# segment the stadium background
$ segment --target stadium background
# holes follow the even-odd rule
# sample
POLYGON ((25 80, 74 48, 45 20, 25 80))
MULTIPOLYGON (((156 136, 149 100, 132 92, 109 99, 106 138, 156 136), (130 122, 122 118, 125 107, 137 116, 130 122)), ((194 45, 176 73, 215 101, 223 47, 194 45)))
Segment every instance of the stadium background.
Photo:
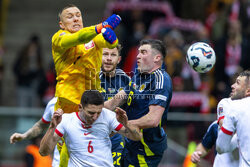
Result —
MULTIPOLYGON (((229 96, 231 82, 237 73, 250 67, 250 41, 250 0, 191 0, 187 1, 181 0, 171 0, 167 1, 161 0, 98 0, 90 1, 72 0, 57 0, 53 1, 47 0, 23 0, 19 1, 11 0, 0 0, 0 94, 0 130, 1 134, 0 141, 0 167, 24 166, 23 158, 24 148, 30 141, 24 141, 13 145, 9 145, 9 137, 14 131, 23 132, 29 128, 41 117, 46 102, 53 96, 55 81, 51 52, 51 37, 59 29, 57 15, 59 10, 69 3, 77 5, 82 11, 84 25, 87 26, 98 23, 114 12, 122 16, 123 21, 116 31, 124 48, 122 54, 123 60, 120 65, 127 73, 136 68, 134 62, 139 39, 152 37, 163 40, 168 48, 168 54, 165 61, 167 70, 173 79, 174 92, 169 113, 169 120, 166 128, 168 136, 168 147, 160 166, 176 167, 182 165, 186 156, 188 146, 191 141, 199 142, 211 122, 216 119, 216 105, 220 99, 229 96), (14 69, 15 65, 19 60, 20 52, 30 41, 39 39, 41 48, 38 53, 42 56, 39 60, 41 77, 32 77, 29 81, 37 86, 28 86, 29 90, 36 92, 34 96, 35 102, 20 103, 23 99, 18 98, 17 93, 21 90, 22 86, 14 69), (202 75, 194 72, 185 64, 185 53, 189 45, 197 40, 207 42, 214 47, 217 57, 215 68, 210 72, 202 75)), ((212 151, 204 160, 202 166, 211 166, 214 152, 212 151)))

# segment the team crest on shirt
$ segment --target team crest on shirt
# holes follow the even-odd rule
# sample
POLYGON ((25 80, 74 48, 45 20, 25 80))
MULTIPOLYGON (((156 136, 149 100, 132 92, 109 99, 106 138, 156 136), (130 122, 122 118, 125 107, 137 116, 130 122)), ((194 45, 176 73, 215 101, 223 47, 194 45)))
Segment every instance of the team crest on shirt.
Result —
POLYGON ((223 107, 219 107, 219 114, 220 116, 223 112, 223 107))
POLYGON ((139 89, 139 92, 143 92, 146 86, 144 85, 146 84, 142 84, 139 89))
POLYGON ((89 41, 91 42, 84 44, 85 49, 88 50, 94 47, 95 45, 93 41, 89 41))
POLYGON ((108 88, 108 90, 111 94, 115 93, 116 90, 113 88, 108 88))
POLYGON ((133 86, 133 90, 134 88, 136 90, 138 87, 134 82, 133 86))

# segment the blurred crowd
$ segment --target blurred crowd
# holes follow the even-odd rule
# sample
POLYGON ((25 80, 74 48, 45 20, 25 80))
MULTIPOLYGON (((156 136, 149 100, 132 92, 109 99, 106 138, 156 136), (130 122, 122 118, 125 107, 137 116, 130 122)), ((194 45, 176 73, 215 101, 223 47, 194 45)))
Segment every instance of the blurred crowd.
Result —
MULTIPOLYGON (((196 92, 208 98, 206 112, 214 112, 218 101, 223 98, 229 96, 231 89, 230 87, 235 76, 239 72, 250 67, 250 41, 250 0, 205 0, 201 1, 191 0, 187 1, 181 0, 177 1, 173 0, 114 0, 107 3, 105 14, 116 13, 122 17, 122 22, 117 31, 118 36, 123 48, 121 55, 123 56, 120 66, 125 72, 129 73, 136 68, 135 59, 136 59, 138 42, 142 39, 147 38, 157 38, 165 42, 167 49, 167 55, 165 59, 165 68, 171 77, 173 82, 174 92, 196 92), (188 47, 193 43, 199 41, 206 42, 214 48, 216 55, 216 62, 215 66, 210 72, 203 74, 196 73, 187 65, 185 56, 188 47)), ((34 34, 24 46, 20 47, 20 51, 17 54, 17 58, 13 66, 13 72, 16 78, 17 106, 32 107, 43 106, 54 96, 56 80, 53 64, 53 62, 47 70, 44 69, 42 48, 40 39, 38 35, 34 34)), ((1 62, 4 49, 0 45, 0 82, 2 77, 3 66, 1 62)), ((190 97, 189 94, 183 96, 179 95, 183 97, 190 97)))
POLYGON ((175 0, 163 1, 131 0, 129 1, 121 0, 110 3, 109 10, 116 13, 120 14, 123 19, 121 31, 121 36, 120 40, 123 46, 123 61, 121 65, 124 71, 128 72, 137 67, 131 62, 135 62, 138 42, 144 38, 157 38, 164 41, 167 47, 167 55, 165 59, 165 67, 173 81, 173 87, 175 92, 198 92, 208 97, 209 102, 209 107, 208 112, 215 112, 217 102, 221 99, 229 96, 232 82, 237 74, 243 70, 250 67, 250 1, 246 0, 210 0, 198 1, 194 0, 188 1, 173 1, 175 0), (214 48, 216 55, 216 62, 215 66, 209 73, 201 74, 195 72, 187 65, 185 56, 188 47, 193 43, 199 41, 209 43, 214 48), (129 7, 124 7, 126 3, 129 7))

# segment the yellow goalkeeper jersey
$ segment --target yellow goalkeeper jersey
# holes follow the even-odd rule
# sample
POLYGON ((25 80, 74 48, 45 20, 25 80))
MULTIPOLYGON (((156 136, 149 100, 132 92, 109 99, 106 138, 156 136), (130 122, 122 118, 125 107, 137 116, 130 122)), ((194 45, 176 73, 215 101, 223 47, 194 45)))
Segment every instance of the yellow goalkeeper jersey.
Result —
POLYGON ((54 61, 56 71, 57 75, 57 80, 56 91, 55 96, 65 98, 74 103, 80 104, 81 96, 85 90, 94 89, 101 89, 100 85, 99 74, 101 66, 102 60, 102 48, 114 48, 118 44, 118 40, 113 44, 108 43, 103 37, 102 34, 96 34, 95 30, 95 26, 91 26, 82 29, 75 33, 71 33, 64 30, 60 30, 53 35, 52 40, 52 53, 54 61))

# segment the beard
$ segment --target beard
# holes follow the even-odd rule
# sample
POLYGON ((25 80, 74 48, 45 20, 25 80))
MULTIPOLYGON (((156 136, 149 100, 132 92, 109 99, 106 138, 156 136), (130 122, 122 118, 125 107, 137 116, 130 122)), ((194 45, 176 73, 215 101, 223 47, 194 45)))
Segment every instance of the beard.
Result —
POLYGON ((241 99, 245 97, 245 91, 240 91, 240 92, 233 94, 232 92, 230 95, 232 100, 236 100, 241 99))
POLYGON ((112 67, 107 69, 104 68, 105 64, 104 66, 103 64, 101 68, 103 72, 109 73, 115 70, 116 68, 117 67, 113 64, 109 66, 113 66, 112 67))

